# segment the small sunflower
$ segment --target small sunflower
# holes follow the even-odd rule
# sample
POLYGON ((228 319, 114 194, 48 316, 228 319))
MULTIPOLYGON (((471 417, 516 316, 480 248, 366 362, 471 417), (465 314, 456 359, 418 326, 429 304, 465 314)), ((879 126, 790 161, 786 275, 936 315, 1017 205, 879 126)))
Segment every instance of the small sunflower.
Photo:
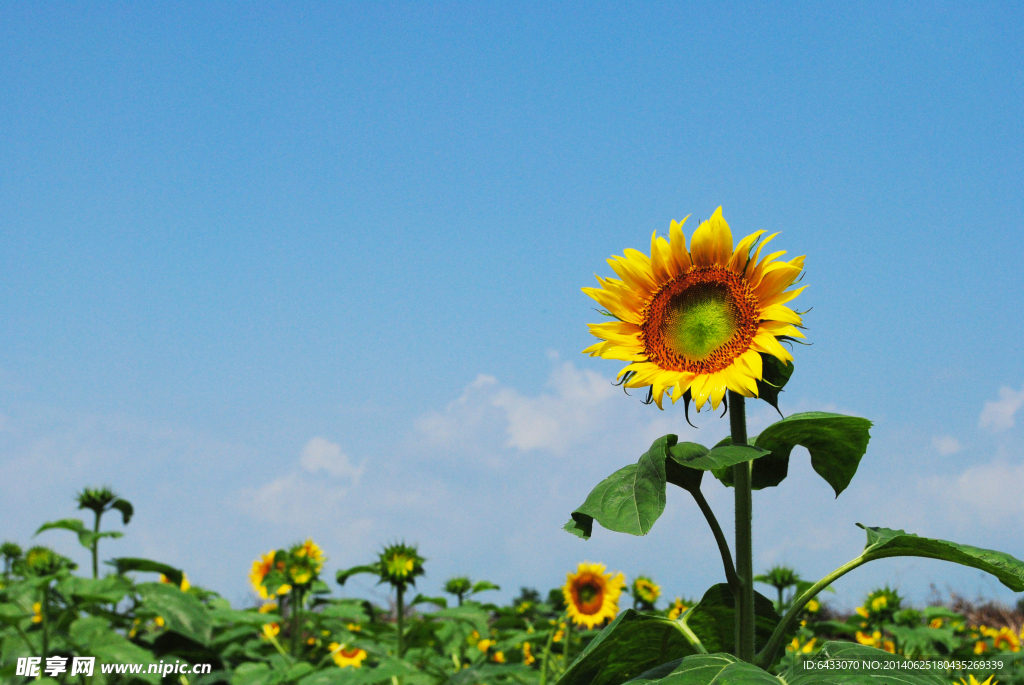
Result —
POLYGON ((646 605, 653 606, 660 596, 661 592, 660 586, 654 583, 650 578, 643 576, 639 576, 632 582, 631 592, 635 598, 646 605))
POLYGON ((414 546, 407 545, 403 543, 396 543, 385 548, 380 555, 378 566, 382 582, 387 582, 396 587, 404 587, 409 584, 415 585, 415 578, 425 573, 423 563, 427 560, 418 555, 418 549, 414 546))
POLYGON ((978 681, 973 674, 968 674, 969 681, 961 678, 958 685, 997 685, 998 681, 994 681, 994 674, 989 676, 985 681, 978 681))
POLYGON ((627 388, 651 387, 651 399, 661 408, 664 394, 670 391, 673 403, 689 393, 698 410, 709 400, 716 409, 729 389, 749 398, 758 396, 757 381, 763 379, 762 352, 788 363, 793 357, 778 340, 805 337, 798 328, 802 318, 785 305, 804 289, 787 290, 801 274, 805 257, 797 257, 787 262, 775 261, 785 250, 761 257, 762 248, 778 234, 770 235, 754 247, 765 231, 753 232, 734 247, 732 235, 719 207, 694 233, 687 251, 682 222, 672 221, 668 239, 652 234, 650 257, 632 248, 607 261, 620 278, 597 278, 600 288, 582 288, 585 293, 601 304, 616 321, 589 325, 591 333, 602 341, 583 350, 588 355, 631 362, 618 373, 627 388))
POLYGON ((274 567, 276 551, 272 550, 254 561, 248 577, 253 588, 261 598, 268 599, 268 592, 263 582, 267 575, 274 567))
POLYGON ((536 661, 536 657, 533 656, 531 650, 531 646, 529 642, 524 642, 522 646, 523 659, 523 663, 528 666, 532 664, 536 661))
POLYGON ((622 573, 614 574, 605 572, 605 564, 584 562, 578 565, 577 572, 567 574, 567 581, 562 591, 567 608, 568 615, 575 624, 585 626, 590 629, 617 615, 619 597, 625 585, 625 579, 622 573))
MULTIPOLYGON (((183 592, 188 590, 191 586, 191 585, 187 578, 187 575, 183 573, 182 576, 182 580, 179 586, 178 586, 183 592)), ((159 582, 163 584, 173 584, 171 580, 164 574, 160 574, 159 582)))
POLYGON ((993 645, 994 649, 1015 652, 1020 651, 1020 642, 1014 631, 1006 627, 1001 627, 993 637, 993 645))
POLYGON ((42 612, 41 610, 42 606, 40 602, 35 602, 32 606, 33 615, 31 621, 34 623, 41 623, 43 619, 42 612))
POLYGON ((682 598, 678 597, 674 599, 674 600, 669 610, 668 617, 671 620, 677 620, 681 615, 687 611, 689 607, 683 602, 682 598))
POLYGON ((338 643, 331 643, 329 646, 333 660, 337 666, 344 668, 350 666, 359 669, 368 655, 364 649, 345 647, 338 643))

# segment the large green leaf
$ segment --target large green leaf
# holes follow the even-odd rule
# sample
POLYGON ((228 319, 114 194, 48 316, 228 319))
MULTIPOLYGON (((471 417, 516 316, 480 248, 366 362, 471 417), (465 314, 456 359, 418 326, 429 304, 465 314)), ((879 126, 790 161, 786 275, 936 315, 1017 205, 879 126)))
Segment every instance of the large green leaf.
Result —
POLYGON ((183 578, 183 573, 181 570, 160 562, 142 558, 115 558, 106 563, 116 566, 115 567, 119 575, 131 571, 153 572, 162 574, 172 583, 177 586, 180 586, 183 578))
MULTIPOLYGON (((723 583, 712 586, 695 606, 680 619, 696 634, 707 651, 732 653, 735 647, 735 602, 733 593, 729 586, 723 583)), ((755 592, 755 646, 758 650, 767 643, 781 618, 775 611, 772 601, 759 593, 755 592)))
POLYGON ((47 530, 58 529, 68 530, 77 534, 80 544, 85 548, 90 549, 96 540, 104 538, 117 538, 122 537, 122 533, 114 531, 96 532, 88 529, 80 519, 64 519, 45 523, 33 534, 36 535, 47 530))
MULTIPOLYGON (((939 675, 917 670, 880 670, 873 672, 866 672, 863 668, 840 671, 812 670, 798 663, 786 670, 781 677, 788 685, 947 685, 950 681, 939 675)), ((865 661, 893 662, 894 655, 882 650, 853 643, 833 641, 825 643, 815 656, 814 661, 832 660, 837 661, 847 661, 861 664, 865 661)))
POLYGON ((162 583, 144 583, 136 587, 143 599, 142 606, 163 618, 168 629, 206 646, 211 638, 212 620, 208 611, 198 599, 182 591, 174 585, 162 583))
POLYGON ((698 650, 687 640, 676 626, 666 618, 638 613, 628 608, 596 636, 558 681, 556 685, 618 685, 661 663, 694 653, 698 650))
POLYGON ((351 576, 363 573, 378 575, 381 573, 380 568, 376 565, 361 565, 337 571, 336 576, 336 581, 338 584, 343 586, 351 576))
POLYGON ((784 681, 751 664, 741 661, 737 657, 724 653, 692 655, 648 671, 627 682, 632 685, 709 685, 786 685, 784 681))
POLYGON ((60 581, 57 589, 66 596, 72 596, 79 601, 115 604, 121 601, 131 589, 132 585, 130 580, 121 576, 112 575, 100 579, 84 578, 71 576, 60 581))
POLYGON ((726 444, 717 446, 701 456, 678 462, 690 468, 709 471, 731 467, 737 464, 754 460, 767 455, 768 451, 755 446, 747 446, 726 444))
MULTIPOLYGON (((112 629, 108 621, 98 617, 89 617, 76 620, 71 624, 68 635, 80 654, 96 657, 99 663, 135 664, 149 665, 157 661, 151 652, 133 643, 112 629)), ((160 673, 146 673, 147 667, 144 667, 141 673, 132 677, 155 684, 160 682, 160 673)), ((94 671, 99 674, 100 669, 98 663, 94 671)), ((125 678, 123 682, 127 682, 130 678, 125 678)))
POLYGON ((637 535, 646 535, 664 510, 666 501, 666 473, 665 464, 669 447, 677 441, 676 435, 666 435, 657 439, 637 463, 618 470, 595 487, 582 505, 572 513, 572 519, 565 525, 566 530, 585 539, 591 536, 594 519, 609 530, 637 535))
POLYGON ((980 569, 995 576, 1006 586, 1016 592, 1024 591, 1024 562, 1006 553, 935 539, 925 538, 899 530, 877 527, 867 527, 857 523, 867 534, 867 542, 862 556, 873 559, 895 556, 916 556, 944 560, 980 569))
MULTIPOLYGON (((752 463, 752 488, 759 489, 776 486, 787 477, 790 454, 794 446, 799 445, 809 449, 813 469, 832 486, 837 496, 849 485, 867 448, 871 422, 862 418, 822 412, 810 412, 793 415, 767 427, 760 435, 749 439, 750 444, 768 452, 752 463)), ((732 487, 732 470, 728 468, 714 468, 714 475, 726 486, 732 487)), ((731 445, 731 439, 726 437, 712 451, 731 445)))

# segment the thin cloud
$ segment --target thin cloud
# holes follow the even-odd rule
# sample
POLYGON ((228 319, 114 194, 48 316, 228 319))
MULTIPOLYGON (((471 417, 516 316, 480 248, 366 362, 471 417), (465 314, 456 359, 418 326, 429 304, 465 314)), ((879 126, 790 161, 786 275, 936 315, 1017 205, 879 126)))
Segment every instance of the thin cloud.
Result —
POLYGON ((932 438, 932 446, 943 456, 948 456, 961 451, 962 447, 956 438, 947 435, 937 436, 932 438))
POLYGON ((986 402, 979 418, 979 427, 988 428, 994 431, 1002 431, 1011 428, 1015 425, 1015 414, 1024 404, 1024 388, 1019 392, 1005 386, 999 389, 999 400, 986 402))

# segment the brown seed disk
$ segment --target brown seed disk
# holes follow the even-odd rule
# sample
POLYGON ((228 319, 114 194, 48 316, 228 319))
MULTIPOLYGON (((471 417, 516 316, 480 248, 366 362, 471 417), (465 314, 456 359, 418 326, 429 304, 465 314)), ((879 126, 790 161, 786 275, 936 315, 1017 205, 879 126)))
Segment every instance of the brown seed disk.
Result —
POLYGON ((728 367, 738 356, 747 350, 758 329, 760 314, 758 298, 746 281, 732 271, 720 266, 692 267, 688 272, 665 283, 643 309, 640 339, 649 360, 664 369, 702 374, 713 373, 728 367), (735 330, 731 338, 703 359, 695 361, 677 353, 666 341, 669 313, 679 298, 701 292, 697 289, 714 290, 724 295, 735 321, 735 330))

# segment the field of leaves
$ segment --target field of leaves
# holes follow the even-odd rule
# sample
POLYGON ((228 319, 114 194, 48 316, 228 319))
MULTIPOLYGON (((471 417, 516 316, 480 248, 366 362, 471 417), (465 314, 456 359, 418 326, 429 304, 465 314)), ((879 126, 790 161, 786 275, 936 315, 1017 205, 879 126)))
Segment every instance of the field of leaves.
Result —
MULTIPOLYGON (((556 683, 643 683, 646 667, 687 652, 687 630, 712 652, 730 652, 733 637, 719 628, 731 620, 732 594, 725 585, 714 586, 699 601, 663 597, 655 580, 640 577, 627 580, 597 564, 582 564, 569 574, 566 584, 543 593, 524 587, 509 605, 487 602, 496 585, 463 577, 437 584, 439 597, 413 594, 417 584, 427 586, 425 561, 415 546, 389 545, 370 563, 322 579, 324 553, 311 539, 256 558, 248 576, 254 592, 251 607, 234 607, 214 591, 192 585, 183 571, 151 559, 118 558, 99 564, 99 543, 120 534, 100 531, 100 519, 108 512, 130 522, 133 506, 106 489, 84 490, 79 497, 80 508, 94 511, 93 527, 73 517, 45 524, 37 531, 72 531, 93 556, 92 573, 80 573, 73 562, 40 545, 24 551, 13 542, 2 545, 3 573, 0 594, 0 675, 5 683, 108 685, 136 682, 193 685, 296 685, 556 683), (342 596, 346 580, 355 573, 369 573, 392 591, 388 607, 342 596), (94 674, 71 673, 74 657, 95 657, 94 674), (38 674, 18 674, 18 663, 37 658, 38 674), (138 666, 141 672, 103 672, 114 664, 138 666), (587 602, 600 602, 602 606, 587 611, 587 602)), ((1002 683, 1024 682, 1024 670, 1013 664, 1023 638, 1021 613, 994 606, 977 607, 960 599, 949 606, 907 607, 897 592, 884 587, 870 594, 851 616, 841 616, 817 600, 808 603, 772 672, 793 674, 801 662, 818 654, 826 640, 841 640, 909 657, 942 656, 960 659, 1001 658, 1008 664, 998 675, 1002 683)), ((758 620, 776 620, 808 585, 792 569, 774 568, 756 579, 773 599, 758 595, 758 620)), ((966 674, 950 670, 948 681, 966 674)))

